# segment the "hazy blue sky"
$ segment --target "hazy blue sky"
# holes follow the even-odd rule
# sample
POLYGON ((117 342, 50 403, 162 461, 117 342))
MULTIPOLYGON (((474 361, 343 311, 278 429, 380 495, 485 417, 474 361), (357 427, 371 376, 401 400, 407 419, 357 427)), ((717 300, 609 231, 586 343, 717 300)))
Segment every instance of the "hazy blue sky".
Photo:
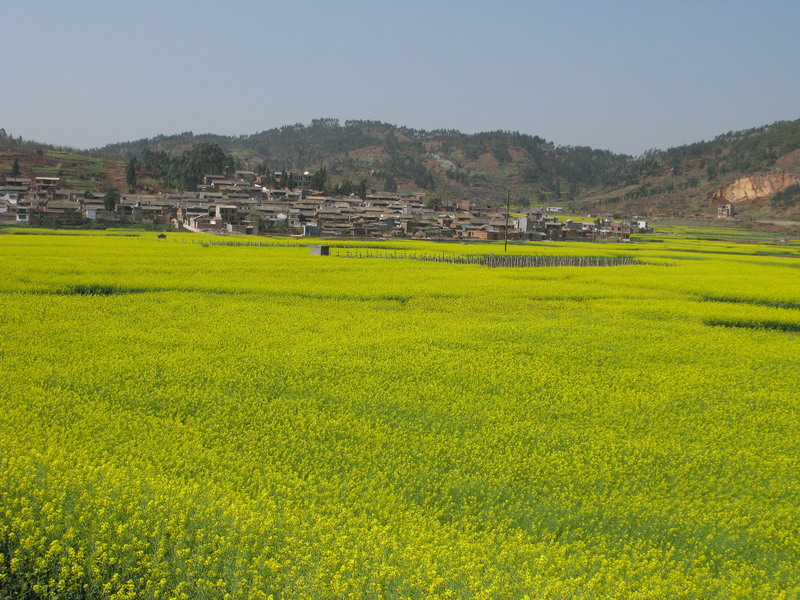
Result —
POLYGON ((539 135, 559 145, 588 145, 632 154, 707 139, 728 131, 800 118, 800 0, 590 1, 330 1, 230 1, 8 0, 1 3, 4 66, 0 94, 0 126, 12 134, 49 143, 85 147, 185 131, 243 135, 319 117, 378 120, 420 129, 453 128, 469 133, 501 129, 539 135))

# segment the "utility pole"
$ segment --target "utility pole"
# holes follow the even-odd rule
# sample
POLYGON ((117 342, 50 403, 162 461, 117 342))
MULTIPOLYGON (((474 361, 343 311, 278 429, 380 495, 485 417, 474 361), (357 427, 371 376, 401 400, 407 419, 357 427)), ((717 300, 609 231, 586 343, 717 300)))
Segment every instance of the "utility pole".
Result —
POLYGON ((505 237, 504 252, 507 253, 508 243, 509 214, 510 210, 510 189, 508 189, 507 192, 506 218, 505 221, 505 237))

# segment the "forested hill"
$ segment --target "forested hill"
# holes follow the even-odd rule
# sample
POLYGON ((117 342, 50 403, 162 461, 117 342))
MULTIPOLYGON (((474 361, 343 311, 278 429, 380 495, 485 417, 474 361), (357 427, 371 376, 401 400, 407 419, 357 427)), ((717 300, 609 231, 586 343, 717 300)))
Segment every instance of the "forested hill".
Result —
POLYGON ((452 130, 421 131, 374 121, 339 121, 335 119, 316 119, 309 125, 292 125, 244 136, 196 135, 191 132, 116 144, 84 152, 31 143, 0 132, 0 179, 10 175, 15 161, 25 176, 63 174, 68 185, 78 188, 125 187, 125 165, 135 156, 140 171, 136 188, 149 189, 192 188, 208 170, 237 168, 258 171, 325 171, 328 191, 353 188, 362 182, 376 190, 423 193, 449 201, 467 199, 482 204, 503 204, 509 189, 514 206, 559 205, 576 212, 643 216, 715 214, 717 205, 732 202, 742 218, 768 217, 800 220, 800 120, 783 122, 744 131, 726 133, 711 140, 664 150, 651 150, 636 158, 587 147, 558 146, 539 137, 506 131, 466 134, 452 130))
MULTIPOLYGON (((331 182, 366 180, 369 186, 378 189, 427 192, 451 199, 466 199, 490 203, 502 202, 509 188, 516 205, 559 204, 573 210, 647 214, 689 214, 715 212, 715 205, 726 199, 721 189, 743 178, 772 172, 777 169, 789 174, 788 183, 800 175, 800 120, 723 134, 714 139, 664 150, 651 150, 638 158, 586 147, 560 146, 536 136, 504 131, 466 134, 453 130, 417 130, 374 121, 340 121, 336 119, 316 119, 309 125, 296 124, 243 136, 196 135, 190 132, 111 145, 94 151, 104 156, 124 160, 141 154, 145 150, 178 154, 200 142, 213 143, 234 156, 239 167, 266 172, 273 170, 315 170, 325 167, 331 182)), ((800 207, 800 202, 784 199, 777 204, 769 202, 779 190, 774 188, 740 207, 758 214, 793 216, 800 207)))
POLYGON ((215 143, 234 156, 242 167, 257 170, 315 170, 324 166, 332 179, 368 180, 370 186, 382 189, 418 190, 455 197, 489 201, 504 198, 508 187, 528 200, 572 192, 575 197, 583 189, 605 184, 632 159, 627 156, 585 147, 560 147, 539 137, 509 132, 492 132, 469 135, 452 130, 423 131, 372 121, 348 121, 341 123, 335 119, 317 119, 307 126, 298 124, 269 130, 249 136, 232 137, 186 133, 112 145, 95 151, 105 156, 124 160, 141 154, 144 150, 180 153, 199 142, 215 143))
POLYGON ((730 203, 737 205, 737 212, 753 218, 767 216, 800 219, 800 120, 773 123, 767 126, 723 134, 714 139, 663 150, 651 150, 627 164, 613 176, 615 182, 611 187, 591 189, 584 199, 585 206, 618 207, 619 212, 639 212, 645 214, 684 214, 714 212, 716 205, 730 203))

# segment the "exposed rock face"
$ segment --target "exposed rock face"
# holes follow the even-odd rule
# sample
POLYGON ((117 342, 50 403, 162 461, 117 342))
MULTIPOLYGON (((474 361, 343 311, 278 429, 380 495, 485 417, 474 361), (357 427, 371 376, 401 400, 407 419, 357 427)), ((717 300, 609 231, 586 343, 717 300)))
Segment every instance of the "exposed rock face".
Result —
POLYGON ((732 183, 715 190, 709 195, 712 200, 731 204, 748 200, 757 200, 769 197, 791 185, 798 182, 797 178, 783 171, 776 170, 768 173, 741 177, 732 183))

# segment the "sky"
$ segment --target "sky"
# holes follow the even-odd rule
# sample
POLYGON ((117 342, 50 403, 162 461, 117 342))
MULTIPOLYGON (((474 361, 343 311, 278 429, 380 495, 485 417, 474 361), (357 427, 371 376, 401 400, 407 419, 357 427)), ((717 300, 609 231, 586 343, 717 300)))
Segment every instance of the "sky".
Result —
POLYGON ((0 0, 5 71, 0 86, 0 127, 13 135, 42 142, 79 148, 183 132, 243 135, 320 118, 370 119, 418 129, 456 129, 466 133, 501 130, 537 135, 559 145, 588 146, 634 155, 712 138, 726 132, 800 118, 800 3, 796 0, 553 1, 389 0, 356 1, 158 0, 0 0))

